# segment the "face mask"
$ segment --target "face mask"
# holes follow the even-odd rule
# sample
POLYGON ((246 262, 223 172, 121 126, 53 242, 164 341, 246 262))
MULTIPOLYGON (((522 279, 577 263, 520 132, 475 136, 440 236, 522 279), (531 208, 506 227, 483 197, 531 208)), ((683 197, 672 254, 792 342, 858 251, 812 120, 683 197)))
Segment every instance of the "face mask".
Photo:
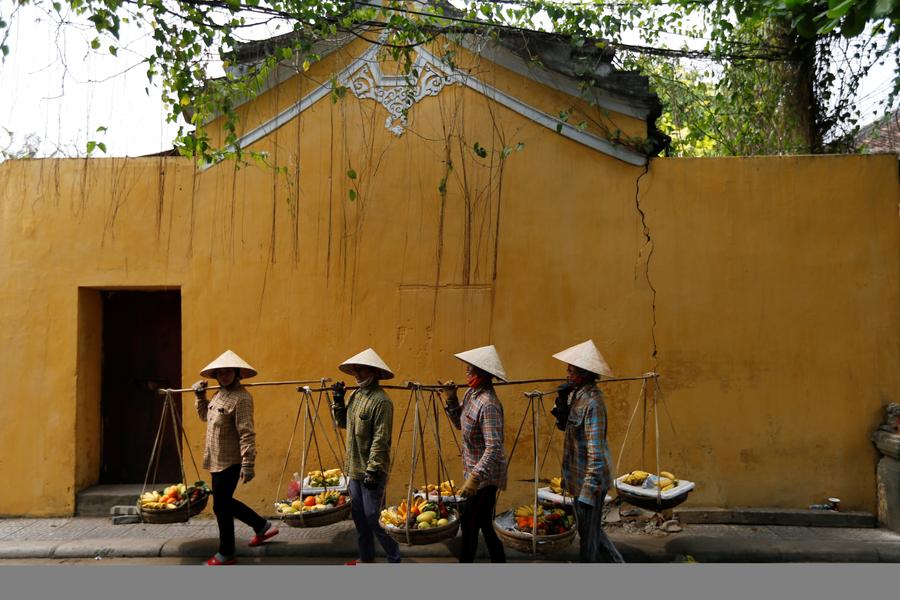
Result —
POLYGON ((474 374, 467 375, 467 383, 470 388, 475 388, 482 387, 485 382, 484 378, 478 375, 473 373, 474 374))
POLYGON ((373 383, 375 379, 374 375, 371 375, 364 379, 357 378, 357 383, 358 387, 363 388, 367 388, 373 383))

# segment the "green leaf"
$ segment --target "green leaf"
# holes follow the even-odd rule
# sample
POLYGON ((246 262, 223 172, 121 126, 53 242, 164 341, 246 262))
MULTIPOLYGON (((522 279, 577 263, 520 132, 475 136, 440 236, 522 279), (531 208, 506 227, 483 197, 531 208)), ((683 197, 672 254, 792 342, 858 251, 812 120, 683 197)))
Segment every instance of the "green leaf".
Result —
POLYGON ((107 127, 103 126, 99 126, 101 127, 97 127, 96 132, 105 132, 107 131, 107 127))
POLYGON ((98 142, 96 145, 102 152, 106 153, 107 149, 106 145, 102 142, 98 142))
POLYGON ((95 50, 99 48, 100 46, 100 42, 98 38, 94 38, 90 43, 91 48, 95 50))
POLYGON ((875 6, 872 10, 872 17, 877 18, 884 18, 891 14, 896 8, 900 7, 900 0, 876 0, 875 6))
POLYGON ((556 126, 556 131, 557 133, 561 133, 563 127, 563 123, 562 122, 558 122, 556 126))
POLYGON ((355 201, 357 198, 357 193, 354 189, 350 189, 349 191, 348 189, 348 194, 350 201, 355 201))
POLYGON ((355 180, 357 178, 357 174, 355 170, 351 168, 347 171, 347 175, 351 180, 355 180))
POLYGON ((111 45, 108 48, 108 50, 112 56, 117 56, 117 49, 115 46, 111 45))
POLYGON ((828 18, 833 19, 839 18, 845 15, 856 1, 857 0, 840 0, 837 2, 830 0, 829 3, 830 7, 826 14, 828 18))
POLYGON ((88 154, 90 154, 96 149, 97 143, 94 141, 88 141, 87 143, 86 150, 88 154))

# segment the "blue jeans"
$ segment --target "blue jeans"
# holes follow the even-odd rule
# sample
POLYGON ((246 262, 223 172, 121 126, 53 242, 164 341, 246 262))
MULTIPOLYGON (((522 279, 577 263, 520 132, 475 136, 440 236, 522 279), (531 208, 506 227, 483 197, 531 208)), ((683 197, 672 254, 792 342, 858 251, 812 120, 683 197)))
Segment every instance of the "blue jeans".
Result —
POLYGON ((597 505, 592 506, 576 501, 575 506, 577 524, 580 541, 580 562, 587 563, 605 562, 610 563, 623 563, 624 561, 621 555, 603 530, 602 524, 603 502, 606 490, 597 496, 597 505))
POLYGON ((387 475, 379 472, 378 485, 375 489, 367 489, 362 484, 362 479, 350 479, 349 484, 349 491, 351 498, 351 514, 357 531, 360 560, 366 562, 373 562, 375 555, 374 538, 377 537, 379 542, 386 554, 388 562, 399 563, 401 559, 398 543, 386 533, 379 523, 380 513, 384 505, 384 495, 387 475))

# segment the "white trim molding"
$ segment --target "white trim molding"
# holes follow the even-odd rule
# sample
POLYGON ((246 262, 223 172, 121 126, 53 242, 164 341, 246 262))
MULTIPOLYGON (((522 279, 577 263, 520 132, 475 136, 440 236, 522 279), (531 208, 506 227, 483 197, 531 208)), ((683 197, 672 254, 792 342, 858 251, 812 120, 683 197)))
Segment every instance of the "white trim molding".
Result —
MULTIPOLYGON (((338 73, 336 80, 360 99, 373 99, 384 107, 388 113, 384 126, 398 137, 406 130, 408 111, 423 98, 438 95, 447 85, 463 85, 489 98, 532 121, 578 143, 633 165, 644 166, 649 159, 643 154, 571 125, 513 96, 447 64, 421 47, 416 49, 417 55, 412 73, 416 79, 399 76, 388 76, 381 71, 377 58, 378 46, 374 45, 338 73)), ((238 138, 237 146, 243 149, 268 135, 298 116, 331 92, 331 84, 325 83, 270 119, 238 138)), ((211 163, 200 168, 204 170, 216 163, 211 163)))

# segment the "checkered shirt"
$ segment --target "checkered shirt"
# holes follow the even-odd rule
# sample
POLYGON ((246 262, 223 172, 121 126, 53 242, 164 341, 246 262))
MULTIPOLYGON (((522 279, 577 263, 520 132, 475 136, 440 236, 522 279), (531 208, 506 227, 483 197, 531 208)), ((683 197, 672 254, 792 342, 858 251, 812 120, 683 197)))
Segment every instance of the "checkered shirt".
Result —
POLYGON ((603 498, 610 485, 610 469, 609 464, 611 457, 607 442, 607 413, 602 393, 594 382, 583 386, 576 391, 570 405, 565 437, 562 467, 563 486, 570 495, 590 505, 602 505, 603 498))
POLYGON ((234 390, 220 389, 210 401, 203 399, 195 398, 195 406, 201 420, 206 422, 207 426, 203 460, 203 468, 212 472, 220 472, 233 465, 239 464, 253 468, 256 453, 252 395, 242 386, 238 385, 234 390))
POLYGON ((474 473, 479 482, 479 489, 488 486, 496 486, 502 490, 506 488, 507 478, 507 463, 503 444, 504 440, 504 423, 503 408, 492 387, 467 390, 461 405, 446 410, 454 425, 462 431, 462 459, 465 478, 474 473))

